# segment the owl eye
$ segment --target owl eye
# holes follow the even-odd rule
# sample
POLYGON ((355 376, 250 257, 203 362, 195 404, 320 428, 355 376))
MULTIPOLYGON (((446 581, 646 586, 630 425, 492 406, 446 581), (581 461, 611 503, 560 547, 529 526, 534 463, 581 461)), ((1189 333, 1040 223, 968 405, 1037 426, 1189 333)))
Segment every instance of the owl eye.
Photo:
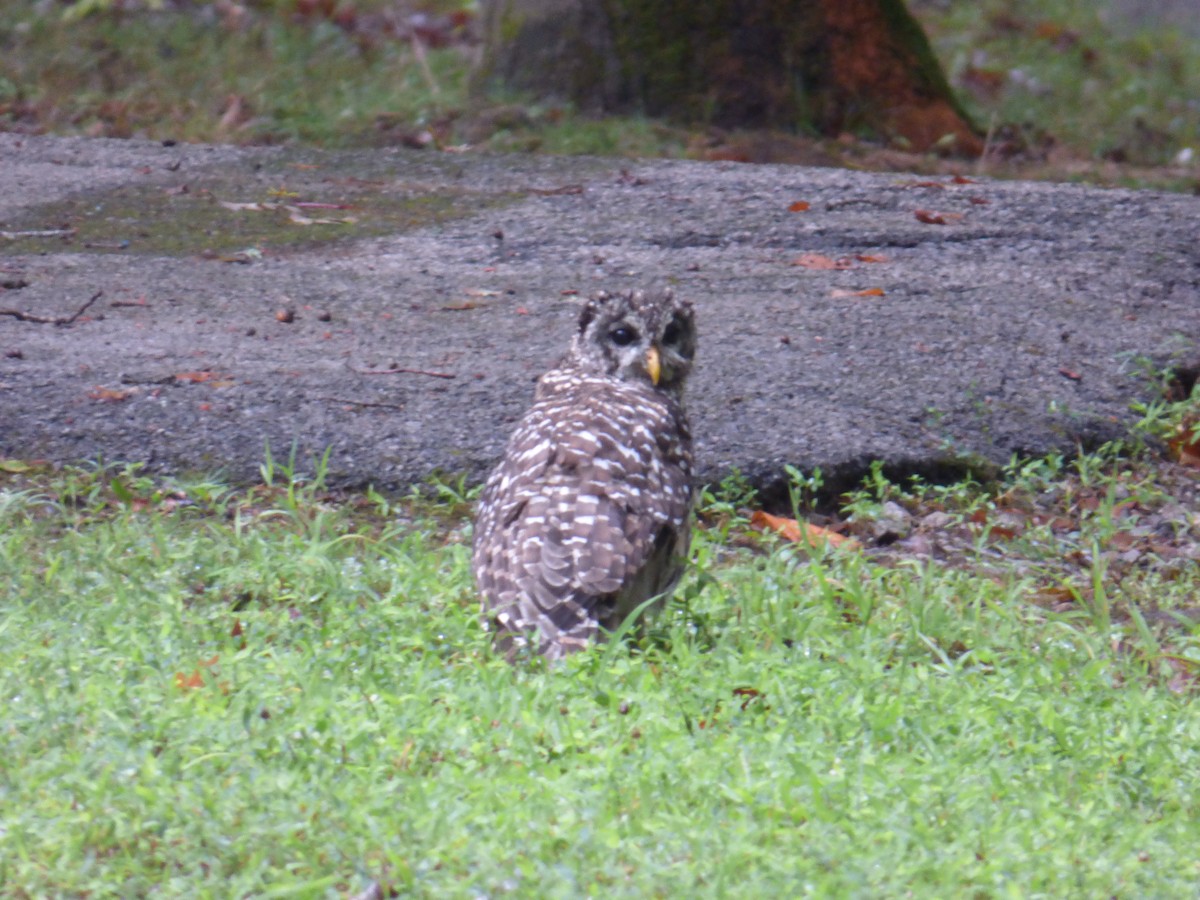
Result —
POLYGON ((609 337, 612 342, 619 346, 626 346, 632 343, 637 337, 637 333, 631 328, 627 326, 621 326, 616 328, 609 333, 609 337))
POLYGON ((682 329, 677 320, 673 320, 664 331, 662 341, 666 345, 672 345, 677 343, 682 335, 682 329))

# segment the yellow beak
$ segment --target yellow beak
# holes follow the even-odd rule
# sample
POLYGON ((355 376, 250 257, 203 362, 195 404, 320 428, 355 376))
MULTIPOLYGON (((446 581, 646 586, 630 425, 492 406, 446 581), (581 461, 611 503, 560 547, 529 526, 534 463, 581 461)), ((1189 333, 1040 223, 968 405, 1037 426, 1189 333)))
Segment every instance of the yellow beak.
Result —
POLYGON ((660 352, 657 347, 652 345, 647 349, 645 357, 645 368, 653 384, 657 386, 661 376, 661 359, 660 352))

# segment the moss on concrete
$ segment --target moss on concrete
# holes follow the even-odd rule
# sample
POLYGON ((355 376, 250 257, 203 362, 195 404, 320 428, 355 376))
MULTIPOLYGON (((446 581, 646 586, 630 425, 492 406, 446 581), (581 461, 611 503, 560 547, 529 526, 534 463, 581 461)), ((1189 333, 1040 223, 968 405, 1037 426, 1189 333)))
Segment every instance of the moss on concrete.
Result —
POLYGON ((130 185, 87 192, 25 210, 4 228, 8 232, 70 230, 65 236, 26 237, 0 242, 0 254, 22 254, 69 249, 87 253, 126 253, 177 256, 230 254, 250 249, 278 252, 373 236, 399 233, 477 214, 484 209, 515 202, 525 195, 519 191, 484 192, 407 182, 398 171, 353 167, 357 175, 331 174, 328 168, 305 168, 305 163, 290 162, 274 170, 266 168, 242 173, 210 172, 169 185, 130 185), (223 203, 249 205, 245 208, 230 208, 223 203))

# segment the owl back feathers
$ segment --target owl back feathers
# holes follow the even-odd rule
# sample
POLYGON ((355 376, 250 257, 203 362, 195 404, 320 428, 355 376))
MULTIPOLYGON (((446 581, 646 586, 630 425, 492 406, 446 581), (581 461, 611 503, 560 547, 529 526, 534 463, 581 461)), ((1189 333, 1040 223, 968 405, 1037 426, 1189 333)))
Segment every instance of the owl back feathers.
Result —
POLYGON ((495 631, 500 648, 512 652, 527 645, 551 659, 581 648, 604 631, 612 631, 642 602, 669 592, 679 578, 690 539, 692 453, 690 432, 678 390, 666 390, 647 379, 589 372, 577 349, 539 381, 536 400, 514 431, 503 458, 484 487, 477 514, 472 564, 483 601, 485 622, 495 631))

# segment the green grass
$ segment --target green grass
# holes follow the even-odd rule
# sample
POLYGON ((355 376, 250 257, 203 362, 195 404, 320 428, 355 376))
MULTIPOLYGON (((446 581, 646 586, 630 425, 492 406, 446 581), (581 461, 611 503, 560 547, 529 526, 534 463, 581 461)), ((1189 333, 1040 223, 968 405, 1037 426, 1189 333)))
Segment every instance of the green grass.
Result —
MULTIPOLYGON (((414 130, 437 109, 433 93, 408 44, 386 40, 362 47, 329 22, 294 22, 283 7, 245 26, 192 12, 105 13, 70 21, 36 12, 32 4, 15 3, 0 31, 0 100, 6 100, 10 127, 26 121, 36 129, 117 137, 248 142, 306 141, 334 147, 370 144, 380 118, 404 121, 414 130)), ((432 75, 448 83, 460 82, 463 69, 460 52, 430 53, 432 75)))
POLYGON ((1113 2, 995 0, 973 3, 914 2, 913 6, 960 97, 981 125, 1016 126, 1035 145, 1049 136, 1069 153, 1143 165, 1163 165, 1187 148, 1200 159, 1200 32, 1187 33, 1167 22, 1156 26, 1154 16, 1140 24, 1117 13, 1113 2))
MULTIPOLYGON (((1195 628, 1145 626, 1144 639, 1129 617, 1136 577, 1101 573, 1112 609, 1100 624, 1081 599, 1074 610, 1051 612, 1031 600, 1045 578, 1085 585, 1052 567, 1071 548, 1102 539, 1104 513, 1081 513, 1080 528, 1045 534, 1006 552, 1051 568, 1011 566, 1001 575, 975 567, 860 552, 811 553, 747 534, 733 495, 710 495, 681 596, 638 640, 597 647, 550 671, 534 663, 513 667, 493 655, 475 617, 463 486, 445 485, 433 500, 331 495, 268 458, 262 486, 238 491, 211 481, 161 483, 129 468, 49 471, 9 461, 0 466, 0 886, 5 896, 341 896, 377 880, 406 895, 437 896, 1192 896, 1200 882, 1195 850, 1200 834, 1200 710, 1193 701, 1200 649, 1195 628), (1193 676, 1173 681, 1160 656, 1169 651, 1193 676)), ((854 499, 860 519, 880 500, 934 504, 971 528, 975 509, 1001 510, 1019 495, 1074 508, 1087 490, 1137 482, 1146 508, 1170 501, 1143 463, 1093 458, 1016 466, 1005 486, 900 489, 877 480, 854 499)), ((1178 607, 1200 587, 1196 572, 1184 573, 1178 607)))
MULTIPOLYGON (((345 0, 322 12, 320 3, 217 4, 126 4, 124 13, 108 0, 73 4, 64 11, 26 0, 9 0, 0 19, 0 129, 172 140, 254 143, 296 141, 331 147, 400 145, 500 151, 819 162, 869 168, 936 167, 936 159, 880 154, 877 146, 786 135, 731 134, 628 117, 589 118, 564 105, 516 97, 471 97, 467 78, 477 48, 438 13, 476 14, 476 5, 465 0, 426 0, 414 7, 431 10, 438 39, 419 50, 406 35, 389 32, 385 15, 395 10, 378 0, 345 0)), ((1195 186, 1195 160, 1200 152, 1200 37, 1168 25, 1135 27, 1100 5, 1073 1, 989 0, 981 4, 912 1, 912 5, 959 96, 989 136, 989 174, 1151 183, 1185 190, 1195 186), (1193 159, 1161 173, 1144 170, 1169 164, 1190 148, 1193 159)))

